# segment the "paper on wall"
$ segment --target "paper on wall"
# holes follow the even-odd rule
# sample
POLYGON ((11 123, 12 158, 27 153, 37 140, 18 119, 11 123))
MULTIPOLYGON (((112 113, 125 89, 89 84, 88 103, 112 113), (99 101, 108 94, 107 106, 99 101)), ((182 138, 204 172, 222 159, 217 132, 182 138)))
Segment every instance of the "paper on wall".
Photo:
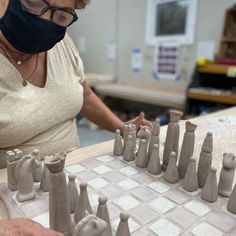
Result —
POLYGON ((137 73, 141 71, 143 63, 143 58, 141 49, 137 48, 135 48, 132 50, 131 61, 131 68, 134 73, 137 73))
POLYGON ((116 58, 116 45, 114 41, 113 40, 109 40, 111 41, 108 41, 107 46, 107 60, 110 61, 114 61, 116 58))
POLYGON ((197 54, 197 60, 201 58, 205 58, 210 60, 214 60, 215 48, 215 43, 212 41, 203 41, 198 43, 197 54))

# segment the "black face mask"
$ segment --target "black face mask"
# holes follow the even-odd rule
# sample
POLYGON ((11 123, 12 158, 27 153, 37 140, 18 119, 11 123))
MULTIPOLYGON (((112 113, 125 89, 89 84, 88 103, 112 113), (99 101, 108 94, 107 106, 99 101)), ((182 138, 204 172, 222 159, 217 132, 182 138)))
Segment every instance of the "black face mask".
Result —
POLYGON ((4 36, 13 47, 22 52, 28 54, 34 54, 46 51, 52 48, 53 46, 64 38, 66 32, 66 28, 61 26, 56 25, 56 24, 29 13, 23 10, 20 4, 19 0, 9 0, 9 4, 7 9, 4 15, 0 20, 0 30, 4 36))

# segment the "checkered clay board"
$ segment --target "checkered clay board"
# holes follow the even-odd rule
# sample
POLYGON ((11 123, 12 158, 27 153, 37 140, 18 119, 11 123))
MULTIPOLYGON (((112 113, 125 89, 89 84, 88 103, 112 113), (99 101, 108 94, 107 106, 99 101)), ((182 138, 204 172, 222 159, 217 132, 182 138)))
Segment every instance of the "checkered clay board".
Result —
MULTIPOLYGON (((128 211, 130 215, 129 224, 132 236, 152 236, 156 235, 163 236, 192 235, 199 236, 205 236, 236 235, 236 215, 230 212, 226 209, 227 199, 219 196, 217 202, 213 203, 209 203, 201 199, 200 194, 201 190, 191 193, 185 191, 182 187, 182 180, 175 184, 169 184, 163 180, 162 175, 154 176, 150 174, 144 169, 137 168, 134 162, 128 163, 122 160, 122 157, 114 157, 111 155, 105 155, 81 161, 80 163, 65 167, 65 172, 67 176, 71 173, 76 175, 77 188, 82 180, 88 182, 88 191, 91 204, 95 213, 98 203, 98 196, 102 194, 108 196, 108 205, 112 226, 115 232, 119 222, 119 215, 121 211, 128 211)), ((22 216, 30 218, 40 223, 49 228, 48 194, 39 191, 36 200, 20 204, 15 199, 16 192, 12 192, 7 189, 6 185, 0 185, 1 196, 7 207, 13 209, 16 216, 22 216)))

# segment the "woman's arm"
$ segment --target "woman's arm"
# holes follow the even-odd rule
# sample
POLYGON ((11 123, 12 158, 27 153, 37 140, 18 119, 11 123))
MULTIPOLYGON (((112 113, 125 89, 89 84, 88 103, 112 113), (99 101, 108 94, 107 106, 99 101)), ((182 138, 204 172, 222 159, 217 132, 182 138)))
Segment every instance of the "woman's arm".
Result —
MULTIPOLYGON (((112 112, 97 96, 90 88, 86 82, 85 80, 82 84, 82 85, 84 89, 84 103, 81 112, 82 115, 92 122, 96 124, 100 127, 113 132, 117 129, 120 129, 122 133, 123 131, 123 127, 124 123, 114 114, 112 112)), ((144 115, 143 113, 140 113, 140 115, 127 123, 131 123, 136 124, 137 128, 141 125, 147 125, 151 127, 152 127, 152 125, 149 121, 145 120, 144 115)))

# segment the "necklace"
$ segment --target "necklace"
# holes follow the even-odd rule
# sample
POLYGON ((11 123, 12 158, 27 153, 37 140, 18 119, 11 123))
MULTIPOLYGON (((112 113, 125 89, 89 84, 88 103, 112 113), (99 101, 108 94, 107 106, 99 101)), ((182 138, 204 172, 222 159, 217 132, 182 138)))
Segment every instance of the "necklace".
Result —
MULTIPOLYGON (((18 59, 14 58, 14 56, 9 53, 11 52, 13 54, 17 54, 19 57, 19 53, 14 52, 7 47, 1 40, 0 42, 0 48, 6 57, 13 65, 17 67, 18 66, 22 65, 22 62, 24 62, 28 60, 28 59, 25 54, 21 55, 22 59, 18 59)), ((35 66, 31 74, 30 75, 25 77, 22 74, 22 84, 23 86, 27 86, 27 80, 29 80, 35 73, 37 69, 38 65, 39 54, 37 54, 35 64, 35 66)), ((31 56, 30 58, 32 58, 31 56)))

